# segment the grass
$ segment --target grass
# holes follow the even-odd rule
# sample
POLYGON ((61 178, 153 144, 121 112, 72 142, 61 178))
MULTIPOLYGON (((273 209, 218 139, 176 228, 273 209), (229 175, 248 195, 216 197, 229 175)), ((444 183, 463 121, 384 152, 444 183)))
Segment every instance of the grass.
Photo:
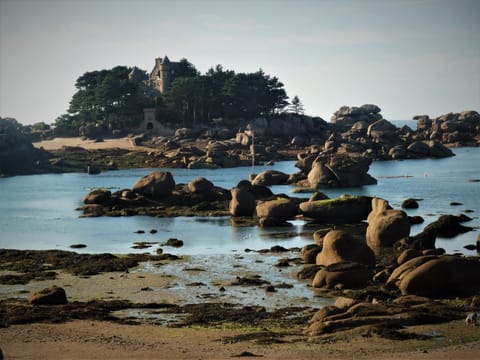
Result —
POLYGON ((320 200, 314 201, 314 205, 318 207, 334 208, 335 207, 351 203, 355 203, 364 197, 360 196, 343 196, 341 197, 332 199, 320 200))

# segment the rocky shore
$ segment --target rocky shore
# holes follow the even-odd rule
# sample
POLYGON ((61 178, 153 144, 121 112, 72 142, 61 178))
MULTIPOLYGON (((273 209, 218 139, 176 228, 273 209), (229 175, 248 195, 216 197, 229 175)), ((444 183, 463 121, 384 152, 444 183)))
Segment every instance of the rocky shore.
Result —
POLYGON ((448 146, 478 146, 480 142, 480 115, 474 111, 446 114, 433 119, 426 115, 413 117, 417 122, 417 130, 406 127, 399 128, 382 117, 379 106, 368 104, 357 107, 342 106, 332 117, 331 122, 306 116, 292 115, 238 121, 230 127, 190 128, 175 129, 172 136, 160 136, 153 133, 131 134, 128 138, 128 146, 114 147, 111 133, 95 133, 94 137, 85 136, 79 146, 67 146, 51 149, 51 140, 36 142, 32 147, 32 140, 51 137, 53 133, 43 134, 27 133, 14 119, 0 119, 0 175, 6 176, 27 174, 80 171, 94 174, 101 171, 139 167, 186 168, 194 169, 205 168, 220 168, 252 165, 252 158, 257 165, 283 160, 340 157, 369 159, 370 161, 445 157, 453 155, 448 146))

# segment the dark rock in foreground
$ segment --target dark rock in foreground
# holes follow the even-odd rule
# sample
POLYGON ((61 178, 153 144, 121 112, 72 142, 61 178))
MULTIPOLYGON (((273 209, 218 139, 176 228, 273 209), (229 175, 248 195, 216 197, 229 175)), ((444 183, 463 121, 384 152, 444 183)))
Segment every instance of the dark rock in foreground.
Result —
POLYGON ((56 286, 52 286, 54 287, 46 288, 33 294, 28 300, 31 305, 60 305, 67 304, 68 302, 65 291, 64 289, 56 286))

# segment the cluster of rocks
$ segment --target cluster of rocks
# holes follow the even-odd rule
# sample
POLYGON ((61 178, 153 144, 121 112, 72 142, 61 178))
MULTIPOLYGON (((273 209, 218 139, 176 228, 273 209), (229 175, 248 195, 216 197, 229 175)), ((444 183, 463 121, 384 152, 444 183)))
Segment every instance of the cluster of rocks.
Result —
POLYGON ((344 187, 357 187, 365 185, 372 185, 377 183, 376 179, 370 176, 368 172, 372 159, 364 157, 353 157, 346 155, 326 155, 325 153, 318 154, 298 154, 296 166, 301 170, 295 177, 296 184, 300 186, 308 187, 312 189, 344 187))
MULTIPOLYGON (((94 189, 84 197, 82 209, 85 216, 126 216, 140 214, 155 216, 203 215, 216 216, 229 214, 234 217, 245 217, 258 218, 262 226, 288 225, 288 221, 298 216, 304 216, 314 219, 323 220, 335 219, 342 221, 358 220, 358 213, 362 216, 370 211, 370 201, 365 197, 346 197, 335 201, 318 192, 308 202, 303 198, 290 197, 284 194, 274 195, 268 186, 299 183, 302 177, 310 189, 324 186, 352 186, 352 182, 336 182, 332 185, 333 180, 325 184, 309 182, 306 175, 298 174, 289 175, 276 170, 269 170, 256 175, 251 181, 241 180, 234 189, 228 190, 215 186, 207 178, 197 178, 187 184, 177 184, 170 172, 153 172, 138 180, 131 189, 122 189, 114 192, 104 189, 94 189)), ((353 180, 356 176, 361 180, 363 174, 345 171, 349 166, 344 166, 340 169, 332 166, 328 169, 334 169, 336 175, 348 172, 353 180)), ((335 179, 347 179, 343 176, 335 179)))
POLYGON ((431 299, 475 296, 480 290, 480 280, 476 275, 480 270, 480 258, 455 255, 446 255, 443 249, 435 248, 435 236, 449 232, 463 232, 470 228, 458 228, 458 223, 469 220, 462 217, 445 216, 426 227, 422 233, 416 236, 410 236, 410 225, 408 216, 404 211, 392 209, 387 201, 374 197, 371 201, 371 211, 363 218, 368 220, 368 226, 364 234, 354 234, 341 230, 319 230, 314 233, 314 243, 303 248, 300 254, 305 263, 314 265, 312 276, 312 287, 340 291, 348 289, 360 289, 375 288, 373 297, 343 300, 341 305, 324 308, 314 315, 305 333, 316 335, 368 325, 376 325, 401 326, 449 320, 463 316, 463 312, 454 314, 441 303, 431 299), (429 241, 417 241, 428 234, 429 241))
POLYGON ((24 134, 22 129, 22 125, 15 120, 10 118, 0 118, 0 176, 8 176, 21 174, 36 173, 43 172, 44 168, 49 168, 49 158, 52 156, 47 152, 43 150, 34 148, 30 140, 28 135, 24 134))
POLYGON ((430 157, 435 158, 453 156, 452 152, 436 139, 428 139, 415 136, 415 132, 408 127, 398 128, 382 116, 378 106, 369 104, 358 107, 343 106, 334 114, 331 120, 334 127, 322 147, 318 148, 314 146, 310 147, 310 152, 322 151, 328 154, 346 154, 371 158, 375 160, 410 159, 430 157))
POLYGON ((80 208, 86 216, 127 216, 138 215, 161 216, 191 216, 198 215, 219 216, 228 214, 228 203, 231 197, 227 190, 215 186, 206 178, 197 178, 187 184, 177 184, 170 172, 162 172, 158 171, 149 174, 136 181, 131 189, 124 189, 114 192, 104 189, 95 189, 88 193, 83 200, 84 205, 80 208))
POLYGON ((448 144, 456 146, 479 146, 480 142, 480 114, 475 111, 465 111, 458 113, 448 113, 432 119, 427 115, 418 115, 413 118, 417 121, 417 130, 413 138, 421 140, 434 140, 439 141, 444 144, 448 144))

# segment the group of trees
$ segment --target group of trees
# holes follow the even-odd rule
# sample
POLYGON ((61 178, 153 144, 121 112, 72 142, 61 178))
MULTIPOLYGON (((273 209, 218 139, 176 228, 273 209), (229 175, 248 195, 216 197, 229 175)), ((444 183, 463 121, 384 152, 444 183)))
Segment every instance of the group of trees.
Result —
POLYGON ((149 104, 143 102, 137 95, 137 86, 129 80, 128 75, 132 69, 124 66, 118 66, 108 70, 104 70, 87 72, 78 78, 75 84, 77 90, 70 102, 68 113, 57 118, 55 123, 56 127, 76 129, 83 125, 100 123, 115 128, 121 127, 123 125, 134 125, 140 118, 144 106, 149 104), (131 124, 121 124, 117 121, 112 123, 112 119, 130 119, 131 124))
POLYGON ((242 118, 249 118, 272 115, 281 111, 288 105, 288 97, 281 82, 277 78, 267 75, 261 70, 254 73, 236 73, 230 70, 224 70, 220 64, 211 69, 204 75, 199 75, 192 77, 180 77, 175 79, 164 98, 164 105, 167 110, 179 115, 179 120, 185 125, 194 125, 200 123, 209 123, 212 119, 225 118, 231 119, 242 118))
POLYGON ((296 95, 290 104, 284 86, 277 77, 272 77, 261 70, 253 73, 236 73, 231 70, 224 70, 220 64, 201 75, 187 59, 182 59, 177 68, 176 77, 165 94, 149 91, 147 86, 142 90, 138 83, 128 80, 131 68, 120 66, 107 70, 87 72, 78 78, 75 85, 77 91, 71 99, 68 113, 56 118, 56 127, 78 128, 83 125, 100 123, 113 129, 133 126, 143 118, 143 107, 156 107, 161 120, 172 125, 183 126, 194 126, 200 124, 208 124, 217 119, 246 119, 262 116, 269 116, 285 111, 303 114, 303 106, 296 95))

